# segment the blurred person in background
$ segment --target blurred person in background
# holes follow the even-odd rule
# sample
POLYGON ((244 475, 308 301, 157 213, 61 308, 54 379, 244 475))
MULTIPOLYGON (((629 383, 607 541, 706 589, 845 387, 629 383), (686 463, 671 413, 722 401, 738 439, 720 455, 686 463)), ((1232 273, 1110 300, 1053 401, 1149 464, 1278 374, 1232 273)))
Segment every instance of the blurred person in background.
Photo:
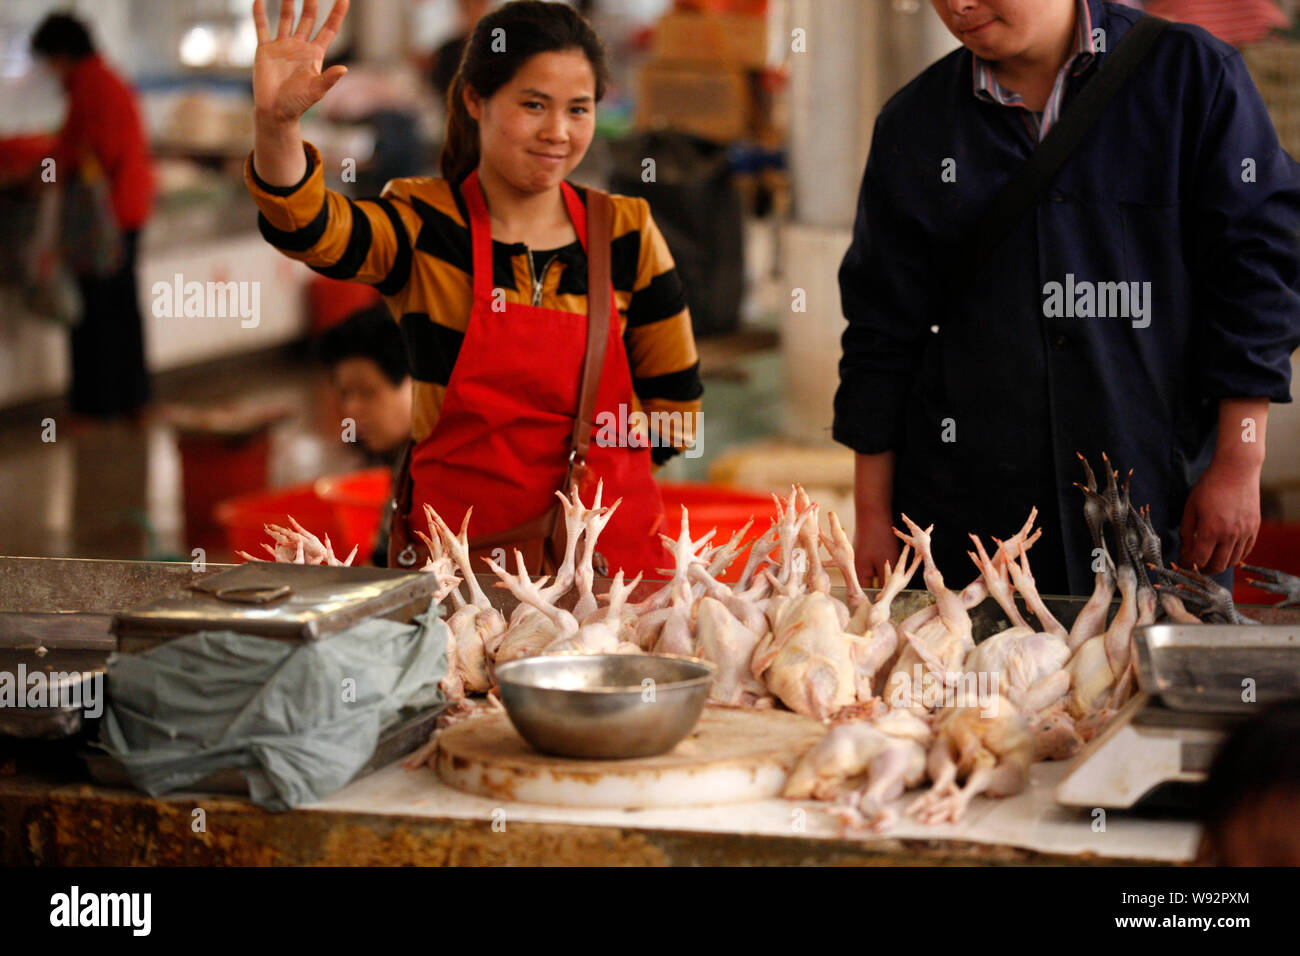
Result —
POLYGON ((91 161, 106 175, 114 218, 121 233, 122 255, 120 266, 109 275, 77 277, 84 310, 80 323, 71 330, 71 377, 70 404, 74 414, 101 418, 137 413, 150 399, 150 383, 145 358, 143 327, 136 280, 138 234, 149 216, 154 196, 154 181, 146 133, 132 88, 97 55, 88 30, 80 20, 65 14, 51 14, 38 26, 31 40, 32 53, 58 76, 67 96, 67 114, 53 151, 57 183, 66 183, 91 161))
POLYGON ((1202 821, 1205 826, 1197 862, 1220 866, 1300 866, 1300 699, 1274 705, 1237 727, 1216 755, 1202 791, 1202 821))
POLYGON ((1199 26, 1225 42, 1238 46, 1254 44, 1266 38, 1271 31, 1287 29, 1289 20, 1274 0, 1146 0, 1144 6, 1147 13, 1167 19, 1199 26))
POLYGON ((464 49, 476 25, 489 8, 489 0, 456 0, 461 23, 455 35, 440 45, 434 53, 431 72, 431 82, 440 104, 446 104, 448 92, 459 68, 464 49))
POLYGON ((354 313, 322 334, 317 344, 317 354, 330 369, 332 382, 344 416, 355 421, 358 441, 373 460, 392 465, 411 432, 411 384, 405 346, 399 329, 386 307, 376 305, 354 313))
MULTIPOLYGON (((354 313, 322 334, 317 344, 317 355, 328 366, 343 416, 355 421, 356 437, 371 462, 395 468, 411 432, 412 395, 406 350, 399 329, 385 305, 377 305, 354 313)), ((371 560, 377 566, 387 566, 389 510, 393 501, 390 496, 385 504, 371 560)))

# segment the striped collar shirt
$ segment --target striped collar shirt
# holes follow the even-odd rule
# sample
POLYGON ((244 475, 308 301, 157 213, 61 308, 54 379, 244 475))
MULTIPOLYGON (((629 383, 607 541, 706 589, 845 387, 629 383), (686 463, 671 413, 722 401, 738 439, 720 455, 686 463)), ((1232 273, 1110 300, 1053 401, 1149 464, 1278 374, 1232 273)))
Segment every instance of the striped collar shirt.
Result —
POLYGON ((1022 109, 1040 143, 1060 117, 1069 77, 1081 74, 1092 65, 1099 52, 1098 44, 1094 41, 1092 16, 1087 0, 1077 0, 1075 40, 1072 54, 1060 70, 1042 113, 1030 110, 1018 93, 1011 92, 1001 85, 994 75, 994 63, 973 55, 973 83, 975 96, 987 102, 1022 109))

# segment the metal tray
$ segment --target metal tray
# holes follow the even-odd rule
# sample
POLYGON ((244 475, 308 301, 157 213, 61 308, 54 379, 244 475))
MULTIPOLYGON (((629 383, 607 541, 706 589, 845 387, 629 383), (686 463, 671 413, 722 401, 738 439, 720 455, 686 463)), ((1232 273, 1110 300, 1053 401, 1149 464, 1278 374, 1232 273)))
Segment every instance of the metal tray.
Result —
POLYGON ((225 630, 304 643, 341 631, 367 618, 380 617, 406 621, 429 608, 435 584, 432 575, 376 568, 324 566, 249 562, 200 581, 203 590, 193 588, 114 615, 113 626, 122 652, 143 650, 174 637, 205 630, 225 630), (264 603, 245 603, 221 599, 214 592, 220 589, 287 588, 287 594, 264 603))
POLYGON ((101 649, 112 650, 116 648, 116 642, 111 632, 111 615, 60 611, 52 612, 22 612, 0 611, 0 648, 20 647, 35 648, 101 649))
POLYGON ((159 562, 64 558, 40 558, 0 556, 0 607, 9 612, 52 613, 75 612, 106 615, 136 607, 226 570, 230 565, 208 563, 200 572, 189 562, 159 562))
POLYGON ((1218 713, 1248 712, 1270 702, 1300 697, 1300 625, 1248 626, 1199 624, 1189 625, 1156 624, 1136 629, 1138 681, 1143 690, 1159 697, 1166 707, 1176 710, 1218 713), (1253 700, 1242 700, 1248 687, 1253 689, 1253 700))

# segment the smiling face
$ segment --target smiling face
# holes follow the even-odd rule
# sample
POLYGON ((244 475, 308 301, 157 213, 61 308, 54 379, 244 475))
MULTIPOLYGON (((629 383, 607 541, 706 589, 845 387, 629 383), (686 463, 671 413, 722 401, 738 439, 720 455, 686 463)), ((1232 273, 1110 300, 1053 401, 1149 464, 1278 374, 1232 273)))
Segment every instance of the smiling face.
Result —
POLYGON ((592 66, 581 49, 536 54, 524 63, 510 81, 485 100, 470 87, 465 90, 466 107, 479 126, 481 161, 521 193, 539 193, 555 188, 580 163, 594 135, 596 79, 592 66))
POLYGON ((1018 58, 1054 44, 1063 17, 1072 19, 1075 0, 932 0, 933 6, 947 28, 971 51, 982 58, 993 62, 1018 58))

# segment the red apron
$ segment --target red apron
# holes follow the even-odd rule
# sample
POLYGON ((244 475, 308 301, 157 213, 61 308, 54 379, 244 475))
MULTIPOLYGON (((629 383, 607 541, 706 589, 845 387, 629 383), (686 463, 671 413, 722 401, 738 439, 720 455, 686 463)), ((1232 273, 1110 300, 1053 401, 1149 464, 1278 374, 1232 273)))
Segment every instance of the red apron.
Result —
MULTIPOLYGON (((587 333, 587 315, 501 301, 494 310, 491 223, 476 171, 463 184, 473 250, 473 307, 434 431, 413 449, 411 527, 424 526, 423 505, 427 502, 455 529, 472 505, 470 538, 506 531, 540 515, 557 503, 554 494, 565 480, 572 431, 577 412, 587 333)), ((663 521, 663 501, 652 477, 649 448, 602 447, 593 437, 589 450, 587 486, 580 489, 583 501, 590 507, 598 479, 604 481, 603 505, 622 497, 623 503, 599 537, 597 551, 607 559, 610 574, 621 568, 630 576, 640 572, 657 578, 655 569, 667 566, 668 557, 657 536, 663 521)), ((634 406, 632 382, 616 306, 612 306, 603 370, 597 391, 594 418, 599 424, 605 411, 624 421, 634 406)), ((565 205, 585 251, 587 244, 586 209, 568 182, 561 183, 565 205)))

